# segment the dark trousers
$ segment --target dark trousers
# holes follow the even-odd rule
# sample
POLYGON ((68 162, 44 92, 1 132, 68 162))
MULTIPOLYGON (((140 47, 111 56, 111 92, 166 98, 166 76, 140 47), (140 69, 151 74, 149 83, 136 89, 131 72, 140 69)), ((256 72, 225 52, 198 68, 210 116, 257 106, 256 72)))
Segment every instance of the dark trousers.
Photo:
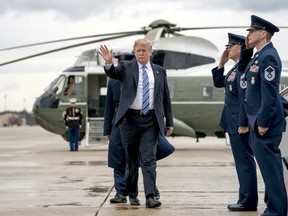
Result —
POLYGON ((120 194, 124 196, 127 196, 128 195, 126 187, 125 173, 125 169, 120 169, 114 168, 114 184, 116 192, 116 194, 120 194))
POLYGON ((121 138, 124 148, 126 160, 126 185, 129 197, 134 198, 138 196, 138 181, 139 159, 143 177, 145 195, 147 199, 149 197, 155 196, 156 166, 156 158, 157 138, 159 134, 159 127, 154 112, 150 111, 146 116, 134 113, 133 111, 129 110, 125 115, 123 120, 120 125, 121 138))
POLYGON ((265 202, 267 207, 265 211, 264 210, 264 215, 268 215, 287 216, 287 197, 284 180, 283 173, 283 168, 279 146, 282 138, 282 134, 278 135, 270 136, 261 136, 257 135, 254 131, 252 132, 250 127, 250 133, 252 144, 253 150, 263 178, 265 185, 265 202))
POLYGON ((258 204, 257 180, 256 168, 256 164, 254 158, 254 154, 251 145, 249 141, 249 133, 241 135, 237 134, 229 134, 230 139, 231 143, 231 147, 234 159, 237 174, 239 183, 239 199, 237 203, 250 208, 256 208, 258 204))
POLYGON ((78 127, 74 128, 75 127, 69 127, 69 137, 70 151, 78 151, 78 147, 79 135, 79 129, 78 127))

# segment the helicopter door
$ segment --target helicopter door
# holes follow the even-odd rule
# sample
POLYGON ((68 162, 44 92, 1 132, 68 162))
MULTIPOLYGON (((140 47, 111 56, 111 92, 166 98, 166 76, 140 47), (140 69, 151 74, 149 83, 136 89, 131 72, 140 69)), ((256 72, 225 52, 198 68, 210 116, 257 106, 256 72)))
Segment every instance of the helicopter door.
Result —
POLYGON ((104 112, 106 96, 107 80, 107 79, 106 75, 100 74, 89 74, 87 79, 88 81, 88 95, 87 99, 88 107, 88 117, 104 117, 104 112))
POLYGON ((104 113, 105 104, 107 89, 107 79, 106 75, 102 74, 88 74, 87 78, 88 82, 88 94, 87 98, 86 127, 86 147, 90 147, 96 144, 108 144, 103 135, 104 113))

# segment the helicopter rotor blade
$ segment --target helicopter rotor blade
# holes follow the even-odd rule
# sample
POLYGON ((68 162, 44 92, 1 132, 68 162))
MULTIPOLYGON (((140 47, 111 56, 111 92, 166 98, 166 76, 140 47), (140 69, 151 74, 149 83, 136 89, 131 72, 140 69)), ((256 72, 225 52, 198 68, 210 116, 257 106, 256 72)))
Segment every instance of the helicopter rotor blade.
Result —
POLYGON ((68 41, 75 40, 91 38, 98 37, 109 36, 118 35, 135 34, 143 34, 147 33, 148 30, 139 30, 137 31, 130 31, 124 32, 106 33, 102 34, 92 35, 77 37, 62 39, 48 41, 36 43, 23 45, 12 47, 11 47, 0 49, 0 52, 5 51, 16 49, 24 48, 29 47, 41 45, 55 43, 68 41))
POLYGON ((59 48, 43 52, 39 53, 24 57, 17 59, 12 60, 7 62, 1 63, 0 62, 0 66, 2 66, 10 64, 21 61, 32 58, 47 54, 64 50, 73 48, 90 44, 104 41, 108 40, 112 40, 121 38, 126 37, 137 35, 136 31, 135 33, 125 34, 126 35, 121 35, 110 37, 103 38, 91 41, 81 43, 72 45, 59 48))
MULTIPOLYGON (((178 31, 195 30, 203 30, 220 29, 239 29, 243 28, 247 29, 250 27, 248 26, 213 26, 209 27, 193 27, 185 28, 177 27, 170 30, 174 31, 178 31)), ((281 29, 282 28, 288 28, 288 26, 277 26, 281 29)))
POLYGON ((213 26, 209 27, 197 27, 181 28, 176 29, 179 31, 194 30, 204 30, 219 29, 228 29, 232 28, 230 29, 237 28, 248 28, 248 26, 218 26, 212 27, 213 26))

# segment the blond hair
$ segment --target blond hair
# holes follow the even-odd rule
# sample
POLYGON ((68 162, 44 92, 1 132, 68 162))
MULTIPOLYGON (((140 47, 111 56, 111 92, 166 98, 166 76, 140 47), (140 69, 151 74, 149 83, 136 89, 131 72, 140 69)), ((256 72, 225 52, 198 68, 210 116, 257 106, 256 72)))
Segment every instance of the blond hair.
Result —
POLYGON ((136 47, 136 46, 140 44, 145 45, 147 45, 150 49, 152 52, 152 42, 150 40, 144 39, 139 39, 135 40, 133 48, 134 52, 136 47))

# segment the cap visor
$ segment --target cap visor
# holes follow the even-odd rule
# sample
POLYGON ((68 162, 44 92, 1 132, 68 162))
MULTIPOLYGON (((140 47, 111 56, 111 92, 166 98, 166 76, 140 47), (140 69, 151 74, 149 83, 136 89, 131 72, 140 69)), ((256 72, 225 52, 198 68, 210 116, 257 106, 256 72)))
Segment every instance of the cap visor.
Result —
POLYGON ((251 27, 250 27, 247 29, 245 30, 248 31, 256 29, 257 28, 251 27))

